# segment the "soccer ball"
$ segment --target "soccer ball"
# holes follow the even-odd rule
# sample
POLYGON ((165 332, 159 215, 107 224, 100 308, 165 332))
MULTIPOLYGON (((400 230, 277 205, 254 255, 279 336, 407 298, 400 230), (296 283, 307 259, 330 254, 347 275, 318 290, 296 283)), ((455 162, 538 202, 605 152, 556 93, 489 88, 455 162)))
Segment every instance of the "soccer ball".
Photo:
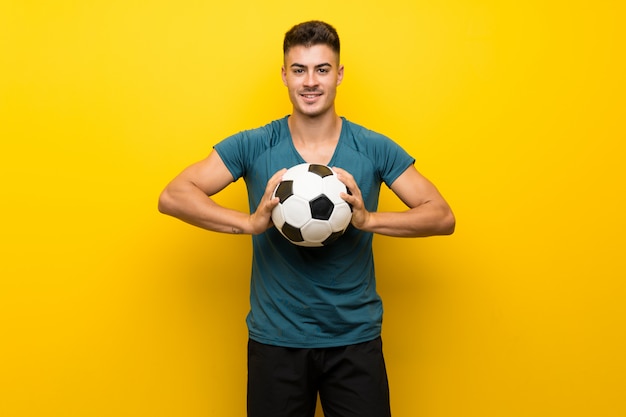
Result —
POLYGON ((318 247, 330 244, 342 235, 350 223, 352 214, 352 207, 340 197, 340 192, 350 193, 348 189, 337 177, 336 173, 326 165, 304 163, 292 167, 285 172, 281 182, 274 191, 273 197, 278 196, 280 201, 273 210, 271 215, 273 223, 280 233, 291 242, 299 246, 318 247))

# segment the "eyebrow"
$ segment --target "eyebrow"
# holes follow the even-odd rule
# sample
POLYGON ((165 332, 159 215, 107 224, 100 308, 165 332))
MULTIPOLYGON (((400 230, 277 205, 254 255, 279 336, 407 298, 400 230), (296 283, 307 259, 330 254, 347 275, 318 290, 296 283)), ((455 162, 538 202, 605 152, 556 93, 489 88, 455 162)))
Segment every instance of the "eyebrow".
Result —
MULTIPOLYGON (((331 67, 333 66, 329 63, 325 62, 325 63, 318 64, 313 68, 331 67)), ((297 68, 306 68, 306 66, 302 64, 296 63, 294 63, 289 66, 292 68, 296 67, 297 68)))

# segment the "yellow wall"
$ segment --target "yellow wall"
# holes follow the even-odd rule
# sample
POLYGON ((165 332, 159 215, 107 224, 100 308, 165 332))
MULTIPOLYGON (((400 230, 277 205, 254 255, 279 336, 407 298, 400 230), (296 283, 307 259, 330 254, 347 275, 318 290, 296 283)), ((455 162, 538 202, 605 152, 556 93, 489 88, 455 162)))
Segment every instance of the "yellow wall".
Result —
MULTIPOLYGON (((291 111, 280 77, 282 35, 293 23, 317 17, 333 23, 341 34, 346 78, 339 91, 338 110, 343 116, 393 137, 417 158, 417 167, 437 184, 454 209, 459 223, 455 236, 418 240, 375 238, 379 284, 386 308, 384 335, 395 416, 441 417, 623 417, 626 413, 624 201, 626 118, 625 8, 619 0, 506 2, 493 0, 289 2, 269 1, 3 0, 0 4, 0 170, 1 181, 0 320, 0 416, 39 416, 245 416, 245 319, 248 292, 249 238, 206 233, 156 213, 156 198, 167 181, 189 163, 205 156, 215 142, 240 129, 256 127, 291 111)), ((238 182, 219 201, 245 209, 245 188, 238 182)), ((396 209, 400 205, 385 191, 381 207, 396 209)))

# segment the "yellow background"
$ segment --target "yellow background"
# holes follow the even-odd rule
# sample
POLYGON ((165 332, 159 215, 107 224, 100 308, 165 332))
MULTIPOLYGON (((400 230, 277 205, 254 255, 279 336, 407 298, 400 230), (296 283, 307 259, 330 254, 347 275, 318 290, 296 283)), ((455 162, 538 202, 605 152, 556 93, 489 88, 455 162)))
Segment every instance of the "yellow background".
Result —
MULTIPOLYGON (((0 168, 1 185, 0 312, 0 416, 42 416, 245 416, 245 354, 250 238, 204 232, 157 213, 156 199, 164 184, 189 163, 204 157, 218 140, 241 129, 257 127, 291 111, 280 77, 282 35, 293 23, 314 18, 327 20, 339 29, 346 69, 338 100, 339 114, 393 137, 417 158, 417 168, 435 182, 451 204, 459 221, 455 236, 424 239, 375 238, 380 291, 386 304, 384 335, 394 415, 434 417, 623 417, 626 413, 626 271, 624 251, 626 101, 625 8, 619 0, 502 2, 493 0, 289 2, 274 1, 4 0, 0 3, 0 168)), ((218 200, 245 210, 245 188, 239 182, 218 200)), ((401 208, 387 190, 380 208, 401 208)))

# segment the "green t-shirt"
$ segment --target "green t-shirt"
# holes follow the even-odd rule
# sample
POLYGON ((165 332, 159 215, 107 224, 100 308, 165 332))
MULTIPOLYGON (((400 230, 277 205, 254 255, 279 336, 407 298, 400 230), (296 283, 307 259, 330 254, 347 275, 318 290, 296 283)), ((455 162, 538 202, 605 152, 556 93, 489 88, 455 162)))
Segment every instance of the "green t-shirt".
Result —
MULTIPOLYGON (((342 346, 368 341, 380 336, 382 320, 382 301, 377 293, 372 248, 373 235, 350 226, 340 238, 328 246, 311 248, 298 246, 289 242, 274 228, 253 237, 253 256, 251 277, 250 310, 247 319, 250 338, 261 343, 280 346, 312 348, 342 346)), ((243 178, 247 186, 250 212, 255 211, 271 176, 279 170, 305 162, 294 147, 285 117, 259 128, 240 132, 218 143, 215 149, 235 179, 243 178)), ((362 193, 368 211, 377 211, 381 183, 391 184, 415 161, 401 147, 388 138, 342 118, 342 131, 334 154, 328 165, 342 168, 353 175, 362 193)))

